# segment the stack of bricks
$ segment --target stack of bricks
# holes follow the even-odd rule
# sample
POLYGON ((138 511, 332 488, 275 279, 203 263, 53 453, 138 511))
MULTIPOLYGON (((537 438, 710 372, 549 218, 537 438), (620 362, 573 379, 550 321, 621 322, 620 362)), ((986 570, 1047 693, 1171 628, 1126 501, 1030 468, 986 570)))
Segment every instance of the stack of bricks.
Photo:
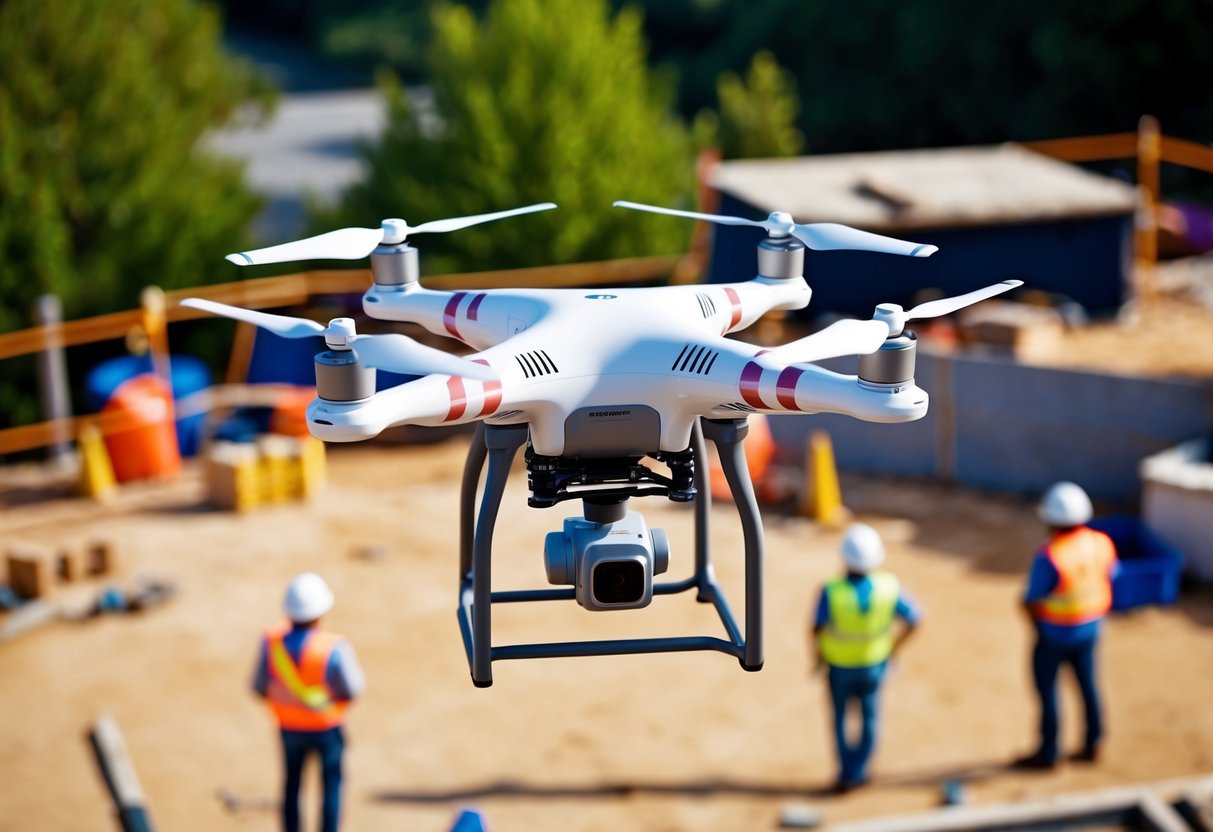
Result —
POLYGON ((109 574, 115 568, 113 546, 108 541, 98 540, 82 545, 66 545, 53 549, 24 545, 11 546, 6 553, 8 583, 14 594, 26 600, 42 599, 49 595, 57 582, 74 583, 85 579, 109 574))
POLYGON ((269 434, 258 438, 256 443, 215 442, 210 448, 206 463, 206 479, 208 500, 213 506, 244 512, 260 506, 310 498, 318 492, 324 481, 325 469, 324 444, 310 436, 300 437, 269 434))

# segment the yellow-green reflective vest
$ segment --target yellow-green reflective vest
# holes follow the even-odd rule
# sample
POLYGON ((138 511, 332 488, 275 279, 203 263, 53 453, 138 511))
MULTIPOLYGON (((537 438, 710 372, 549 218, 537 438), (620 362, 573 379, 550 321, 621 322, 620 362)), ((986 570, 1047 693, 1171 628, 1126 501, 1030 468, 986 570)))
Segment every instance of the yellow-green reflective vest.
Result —
POLYGON ((868 575, 872 587, 867 610, 861 611, 856 587, 843 576, 827 583, 825 591, 828 608, 828 621, 819 634, 819 643, 824 660, 831 666, 847 668, 875 666, 887 660, 892 650, 893 642, 892 631, 899 589, 898 579, 889 572, 875 572, 868 575))

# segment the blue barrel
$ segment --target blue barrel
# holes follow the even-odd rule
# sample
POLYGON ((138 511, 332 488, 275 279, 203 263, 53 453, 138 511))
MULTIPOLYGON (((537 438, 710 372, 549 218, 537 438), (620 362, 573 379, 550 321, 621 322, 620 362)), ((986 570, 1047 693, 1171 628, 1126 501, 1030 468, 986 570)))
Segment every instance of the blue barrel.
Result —
MULTIPOLYGON (((150 355, 137 356, 129 355, 107 360, 91 369, 86 376, 85 384, 88 407, 93 412, 100 412, 118 387, 130 379, 153 371, 150 355)), ((170 359, 172 392, 175 401, 208 388, 212 380, 209 368, 199 359, 185 355, 171 355, 170 359)), ((176 420, 178 448, 183 458, 197 454, 205 420, 205 412, 176 420)))

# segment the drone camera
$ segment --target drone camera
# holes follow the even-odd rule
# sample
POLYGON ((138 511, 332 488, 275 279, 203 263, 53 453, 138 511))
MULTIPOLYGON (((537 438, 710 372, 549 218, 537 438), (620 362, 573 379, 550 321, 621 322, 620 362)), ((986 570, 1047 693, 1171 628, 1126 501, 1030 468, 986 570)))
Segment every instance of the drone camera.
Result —
POLYGON ((596 507, 587 506, 589 517, 565 518, 562 531, 549 533, 545 541, 545 565, 548 579, 551 584, 575 586, 577 603, 589 610, 637 609, 647 606, 652 600, 654 575, 663 573, 668 569, 669 548, 668 539, 663 529, 648 529, 643 517, 638 512, 618 511, 603 517, 596 507))

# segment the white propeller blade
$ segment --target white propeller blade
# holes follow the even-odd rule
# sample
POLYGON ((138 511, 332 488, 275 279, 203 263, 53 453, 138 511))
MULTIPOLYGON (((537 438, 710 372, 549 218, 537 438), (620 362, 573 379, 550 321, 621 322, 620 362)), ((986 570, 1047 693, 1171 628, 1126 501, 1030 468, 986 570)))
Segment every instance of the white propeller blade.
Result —
POLYGON ((345 228, 305 239, 250 251, 228 254, 225 259, 242 266, 316 259, 359 259, 368 255, 383 241, 384 228, 345 228))
POLYGON ((620 200, 613 202, 614 206, 662 214, 692 218, 727 225, 742 225, 762 228, 775 236, 794 236, 810 248, 816 250, 854 250, 922 257, 929 256, 938 250, 937 246, 914 243, 859 230, 835 223, 795 224, 789 214, 781 212, 772 212, 766 220, 752 220, 736 217, 678 210, 620 200))
POLYGON ((445 374, 479 380, 496 380, 499 374, 488 366, 423 345, 404 335, 396 333, 356 335, 351 319, 339 319, 326 327, 310 320, 255 311, 197 298, 188 298, 181 301, 181 305, 254 324, 284 337, 293 338, 327 336, 353 350, 358 360, 366 366, 407 375, 445 374))
POLYGON ((889 326, 882 321, 845 319, 837 322, 818 332, 765 353, 762 357, 782 364, 807 363, 844 355, 867 354, 878 350, 889 334, 889 326))
POLYGON ((502 218, 554 209, 558 207, 555 203, 547 202, 509 210, 466 217, 431 221, 409 229, 408 234, 419 233, 439 233, 457 230, 470 226, 502 218))
POLYGON ((316 259, 360 259, 369 255, 382 243, 393 245, 403 243, 411 233, 443 233, 502 218, 557 208, 555 203, 548 202, 497 212, 427 222, 412 228, 403 219, 385 219, 379 228, 345 228, 301 240, 245 252, 232 253, 225 257, 229 261, 242 266, 316 259))
POLYGON ((310 320, 260 312, 198 298, 188 298, 181 301, 180 305, 201 310, 217 315, 247 322, 268 330, 283 337, 297 338, 322 335, 327 328, 310 320))
POLYGON ((1022 285, 1024 281, 1018 280, 1005 280, 998 283, 958 296, 930 301, 921 304, 908 311, 906 315, 908 320, 931 318, 945 315, 980 301, 1000 294, 1022 285))
POLYGON ((796 224, 790 232, 813 250, 854 250, 920 257, 929 256, 939 250, 935 245, 918 244, 860 230, 836 223, 817 223, 813 224, 796 224))
POLYGON ((899 305, 886 303, 877 306, 874 319, 886 323, 891 336, 900 335, 908 321, 913 320, 931 318, 945 315, 980 301, 997 295, 1022 285, 1023 281, 1017 280, 1005 280, 998 283, 958 296, 925 302, 908 311, 903 310, 899 305))
POLYGON ((488 366, 421 344, 401 333, 358 335, 351 338, 348 342, 361 363, 367 366, 407 375, 425 375, 437 373, 485 381, 497 379, 499 374, 488 366))

